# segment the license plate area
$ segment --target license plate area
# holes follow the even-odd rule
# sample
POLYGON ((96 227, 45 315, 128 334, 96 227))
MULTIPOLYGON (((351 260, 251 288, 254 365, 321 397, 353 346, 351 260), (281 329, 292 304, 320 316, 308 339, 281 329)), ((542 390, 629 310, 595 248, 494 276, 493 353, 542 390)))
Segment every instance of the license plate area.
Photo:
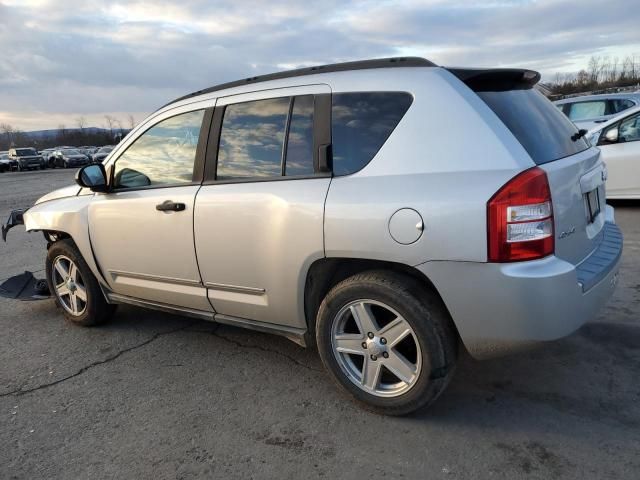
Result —
POLYGON ((600 193, 599 188, 596 188, 584 194, 587 219, 589 224, 593 223, 601 212, 600 193))

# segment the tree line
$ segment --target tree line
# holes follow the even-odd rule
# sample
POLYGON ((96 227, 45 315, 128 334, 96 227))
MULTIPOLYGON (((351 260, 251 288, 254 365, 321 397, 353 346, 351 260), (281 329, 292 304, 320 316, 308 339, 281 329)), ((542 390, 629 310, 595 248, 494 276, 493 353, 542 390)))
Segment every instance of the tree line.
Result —
POLYGON ((576 73, 556 73, 552 82, 548 85, 554 95, 563 95, 608 89, 619 87, 632 87, 640 84, 640 57, 634 54, 621 58, 617 56, 591 56, 586 69, 582 69, 576 73))
POLYGON ((105 122, 102 128, 93 128, 87 127, 87 120, 83 117, 77 117, 74 128, 69 128, 63 124, 58 125, 55 135, 39 137, 33 136, 7 123, 0 123, 0 152, 10 148, 33 147, 39 150, 61 146, 99 146, 116 144, 130 131, 136 126, 135 118, 129 114, 126 126, 116 117, 109 115, 104 115, 105 122))

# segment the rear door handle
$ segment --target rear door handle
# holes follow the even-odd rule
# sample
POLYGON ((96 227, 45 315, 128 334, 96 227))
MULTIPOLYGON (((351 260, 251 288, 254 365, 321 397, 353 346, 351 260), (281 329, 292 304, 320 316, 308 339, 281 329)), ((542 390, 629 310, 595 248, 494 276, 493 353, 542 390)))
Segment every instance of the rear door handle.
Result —
POLYGON ((156 205, 156 210, 161 211, 172 211, 177 212, 186 210, 186 205, 184 203, 180 203, 174 202, 170 200, 163 201, 163 203, 156 205))

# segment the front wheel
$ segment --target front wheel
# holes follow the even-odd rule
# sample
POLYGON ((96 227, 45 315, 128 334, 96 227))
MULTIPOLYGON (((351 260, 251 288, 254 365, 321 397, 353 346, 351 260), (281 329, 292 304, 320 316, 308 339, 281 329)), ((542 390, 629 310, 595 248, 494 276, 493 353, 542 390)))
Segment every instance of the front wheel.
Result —
POLYGON ((91 271, 74 243, 71 239, 65 239, 54 243, 49 249, 47 256, 46 271, 49 290, 54 294, 57 305, 63 309, 64 315, 69 321, 82 326, 89 326, 101 324, 108 320, 115 310, 115 306, 108 304, 100 288, 97 280, 91 271))
POLYGON ((320 355, 325 366, 336 383, 349 393, 366 408, 383 414, 396 415, 408 414, 433 402, 445 388, 451 377, 456 363, 458 338, 448 313, 438 296, 426 289, 414 279, 390 272, 374 271, 355 275, 341 282, 331 290, 321 304, 317 317, 316 338, 320 355))

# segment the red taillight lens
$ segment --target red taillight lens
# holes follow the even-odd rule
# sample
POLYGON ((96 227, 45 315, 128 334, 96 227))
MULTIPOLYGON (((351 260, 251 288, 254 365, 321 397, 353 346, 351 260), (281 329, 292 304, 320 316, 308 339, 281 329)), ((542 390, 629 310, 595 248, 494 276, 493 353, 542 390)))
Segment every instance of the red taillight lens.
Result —
POLYGON ((508 262, 530 260, 544 257, 554 252, 554 237, 553 214, 550 190, 546 174, 540 167, 535 167, 519 174, 504 185, 487 203, 488 262, 508 262))

